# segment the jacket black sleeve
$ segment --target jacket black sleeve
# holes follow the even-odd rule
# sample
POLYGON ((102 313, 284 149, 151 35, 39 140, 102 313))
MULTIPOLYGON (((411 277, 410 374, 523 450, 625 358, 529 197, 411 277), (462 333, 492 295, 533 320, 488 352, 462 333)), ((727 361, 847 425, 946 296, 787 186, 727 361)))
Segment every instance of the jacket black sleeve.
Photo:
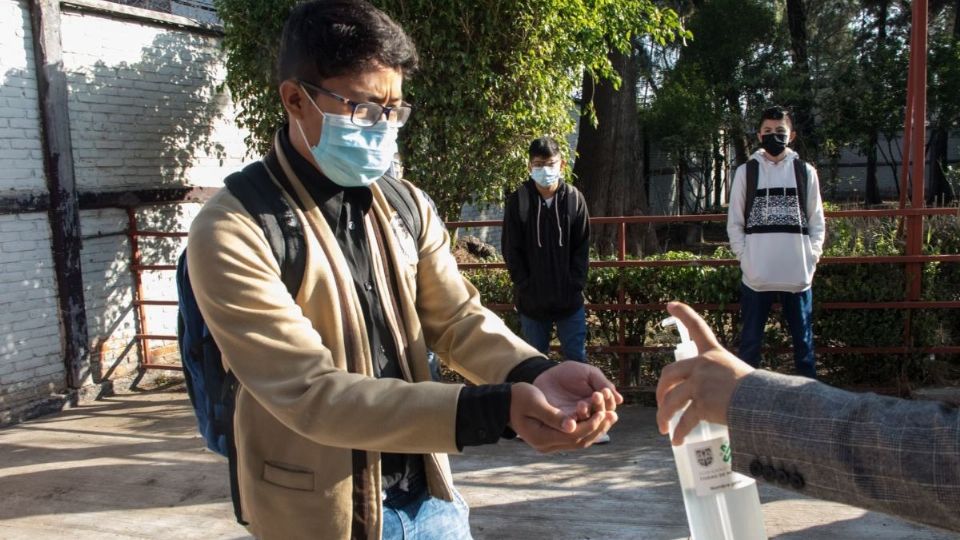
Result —
POLYGON ((515 437, 515 433, 507 427, 511 402, 511 383, 522 382, 532 383, 543 372, 558 364, 544 357, 533 357, 518 364, 509 374, 505 383, 462 387, 458 403, 456 419, 456 445, 461 450, 467 446, 473 446, 496 443, 501 437, 511 439, 515 437))
POLYGON ((583 195, 578 191, 571 194, 577 196, 577 214, 571 219, 570 234, 571 257, 570 264, 570 275, 574 286, 581 291, 585 289, 588 269, 590 240, 589 212, 583 195))
MULTIPOLYGON (((512 281, 518 288, 523 288, 529 280, 530 272, 524 253, 524 231, 519 212, 519 198, 516 192, 507 197, 505 206, 501 238, 501 250, 512 281)), ((519 189, 527 189, 522 184, 519 189)))

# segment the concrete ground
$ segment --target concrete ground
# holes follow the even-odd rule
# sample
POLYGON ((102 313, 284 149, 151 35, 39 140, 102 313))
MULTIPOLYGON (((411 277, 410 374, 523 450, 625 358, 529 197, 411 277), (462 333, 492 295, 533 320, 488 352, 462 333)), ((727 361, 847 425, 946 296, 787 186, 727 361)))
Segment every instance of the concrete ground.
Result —
MULTIPOLYGON (((202 449, 186 395, 178 392, 155 392, 114 397, 0 431, 0 539, 72 538, 229 539, 249 537, 232 519, 225 461, 202 449)), ((611 444, 571 453, 540 455, 516 440, 470 450, 452 460, 458 486, 470 505, 472 530, 476 539, 685 539, 687 532, 682 502, 669 446, 655 431, 653 408, 624 407, 611 444)), ((781 539, 807 539, 938 540, 959 537, 882 515, 839 504, 808 499, 773 487, 760 487, 768 536, 781 539)))

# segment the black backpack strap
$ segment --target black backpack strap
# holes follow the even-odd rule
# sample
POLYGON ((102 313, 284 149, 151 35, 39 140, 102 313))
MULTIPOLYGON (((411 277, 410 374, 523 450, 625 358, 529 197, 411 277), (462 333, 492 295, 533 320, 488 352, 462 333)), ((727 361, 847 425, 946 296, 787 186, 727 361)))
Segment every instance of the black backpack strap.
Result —
POLYGON ((530 200, 529 193, 526 185, 524 182, 517 191, 518 197, 518 210, 521 224, 526 224, 528 220, 530 200))
POLYGON ((793 161, 797 191, 797 199, 803 216, 807 219, 807 195, 809 191, 809 177, 806 163, 802 160, 796 157, 793 161))
POLYGON ((409 188, 400 181, 384 175, 377 183, 389 203, 397 212, 400 218, 413 237, 419 241, 423 227, 418 205, 410 188, 409 188))
POLYGON ((746 179, 745 194, 744 217, 744 225, 746 226, 750 216, 756 195, 759 177, 759 162, 755 159, 750 159, 746 164, 746 179))
POLYGON ((290 206, 279 187, 271 178, 263 162, 256 162, 229 176, 225 181, 226 187, 243 205, 260 226, 280 267, 282 280, 291 296, 296 297, 304 275, 306 260, 304 233, 296 213, 290 206))
POLYGON ((225 417, 230 419, 230 425, 226 427, 225 432, 228 438, 227 451, 231 499, 236 520, 240 525, 249 525, 243 518, 239 484, 237 452, 234 428, 232 421, 234 417, 236 393, 239 387, 239 382, 232 371, 227 371, 224 380, 223 392, 229 396, 221 396, 221 402, 230 409, 225 412, 225 417))
POLYGON ((573 222, 576 218, 577 214, 578 199, 580 198, 580 192, 571 184, 567 184, 566 187, 567 192, 566 196, 567 210, 567 220, 568 230, 572 236, 572 226, 573 222))

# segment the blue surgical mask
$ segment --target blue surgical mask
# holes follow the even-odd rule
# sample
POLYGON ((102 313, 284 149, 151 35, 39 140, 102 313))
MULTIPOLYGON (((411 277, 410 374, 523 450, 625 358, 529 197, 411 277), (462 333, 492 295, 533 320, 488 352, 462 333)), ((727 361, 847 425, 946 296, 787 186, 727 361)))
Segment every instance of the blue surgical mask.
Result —
MULTIPOLYGON (((322 112, 311 98, 311 102, 324 117, 320 139, 316 146, 310 146, 311 153, 317 165, 326 177, 342 187, 368 187, 382 177, 390 167, 397 150, 397 139, 399 127, 384 120, 371 127, 362 127, 354 124, 349 115, 338 115, 322 112)), ((296 125, 306 142, 306 137, 298 119, 296 125)))
POLYGON ((533 167, 530 174, 531 178, 539 185, 546 188, 554 185, 560 180, 561 176, 560 166, 558 165, 551 167, 533 167))

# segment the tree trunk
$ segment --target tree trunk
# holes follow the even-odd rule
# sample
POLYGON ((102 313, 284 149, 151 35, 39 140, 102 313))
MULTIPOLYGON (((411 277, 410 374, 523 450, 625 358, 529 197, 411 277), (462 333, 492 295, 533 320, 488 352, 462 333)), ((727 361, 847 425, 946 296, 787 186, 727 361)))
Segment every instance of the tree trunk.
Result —
POLYGON ((955 39, 960 39, 960 0, 956 0, 954 7, 955 12, 954 15, 954 25, 953 34, 955 39))
POLYGON ((877 172, 877 166, 878 162, 877 155, 878 133, 876 129, 870 132, 868 143, 866 175, 865 184, 865 203, 868 205, 878 204, 882 202, 879 191, 877 172))
POLYGON ((642 135, 643 153, 641 158, 642 162, 642 177, 644 196, 649 203, 650 197, 651 169, 650 165, 651 149, 651 144, 649 136, 646 129, 644 129, 642 135))
POLYGON ((714 207, 719 208, 722 203, 722 188, 724 164, 724 157, 721 151, 721 140, 715 137, 712 143, 713 157, 713 171, 714 207))
POLYGON ((682 216, 685 212, 685 184, 689 174, 687 159, 682 151, 681 155, 678 159, 676 166, 675 181, 676 179, 677 214, 682 216))
POLYGON ((806 26, 806 12, 803 0, 787 0, 787 14, 790 37, 790 46, 793 63, 793 71, 800 88, 800 96, 794 104, 792 108, 794 128, 798 135, 793 144, 794 148, 806 159, 814 162, 818 156, 818 145, 814 123, 813 108, 814 101, 807 49, 808 40, 806 26))
MULTIPOLYGON (((744 131, 741 121, 735 121, 730 127, 730 133, 731 141, 734 147, 736 161, 733 165, 738 166, 744 163, 748 160, 748 155, 749 143, 747 139, 747 135, 744 131)), ((731 114, 732 118, 739 119, 744 117, 740 106, 740 97, 736 90, 729 90, 726 96, 727 105, 731 114)))
POLYGON ((946 205, 953 201, 955 194, 945 174, 947 162, 949 131, 944 125, 938 123, 932 131, 930 143, 929 170, 930 188, 928 192, 926 204, 931 205, 937 204, 946 205))
MULTIPOLYGON (((596 81, 588 74, 584 74, 583 95, 585 105, 592 100, 599 124, 595 128, 584 115, 581 119, 574 172, 576 185, 584 195, 592 216, 620 216, 645 215, 649 212, 641 163, 642 148, 640 144, 639 120, 636 96, 637 64, 631 56, 612 51, 609 56, 614 68, 623 79, 619 90, 615 90, 609 81, 596 81)), ((650 226, 629 226, 627 238, 628 249, 637 255, 656 248, 656 234, 650 226)), ((593 226, 592 241, 600 255, 617 254, 618 226, 593 226)))

